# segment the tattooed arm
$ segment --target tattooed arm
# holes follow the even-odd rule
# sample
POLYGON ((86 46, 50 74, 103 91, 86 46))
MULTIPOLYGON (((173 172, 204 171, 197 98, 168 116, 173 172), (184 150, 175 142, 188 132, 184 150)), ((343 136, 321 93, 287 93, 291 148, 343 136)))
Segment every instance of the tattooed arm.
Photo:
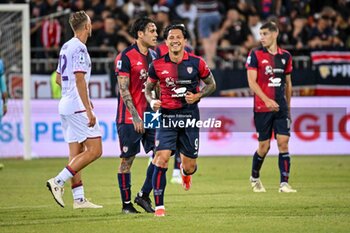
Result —
POLYGON ((207 78, 203 79, 203 81, 206 85, 201 91, 195 94, 191 93, 192 92, 187 92, 185 99, 188 104, 192 104, 200 100, 201 98, 206 97, 213 93, 216 89, 216 83, 213 75, 210 72, 210 74, 207 78))
POLYGON ((156 90, 157 84, 157 82, 152 82, 148 80, 147 81, 145 91, 145 96, 147 100, 150 104, 152 109, 155 111, 159 110, 159 109, 161 105, 161 101, 156 97, 156 99, 155 100, 152 96, 152 93, 153 89, 156 93, 156 96, 159 96, 159 91, 156 90))
POLYGON ((133 102, 129 89, 130 80, 129 77, 123 76, 118 76, 118 84, 120 92, 120 94, 129 112, 131 113, 135 131, 139 133, 144 133, 144 131, 143 122, 136 109, 133 102))

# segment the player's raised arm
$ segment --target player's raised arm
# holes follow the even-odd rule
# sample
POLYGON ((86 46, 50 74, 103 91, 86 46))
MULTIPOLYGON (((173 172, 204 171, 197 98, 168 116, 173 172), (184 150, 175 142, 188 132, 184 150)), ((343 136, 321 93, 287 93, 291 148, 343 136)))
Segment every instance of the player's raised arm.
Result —
POLYGON ((118 84, 121 96, 128 110, 132 116, 132 118, 135 130, 139 133, 144 133, 144 129, 143 122, 141 118, 138 113, 129 90, 130 80, 130 78, 126 76, 117 76, 118 80, 118 84))

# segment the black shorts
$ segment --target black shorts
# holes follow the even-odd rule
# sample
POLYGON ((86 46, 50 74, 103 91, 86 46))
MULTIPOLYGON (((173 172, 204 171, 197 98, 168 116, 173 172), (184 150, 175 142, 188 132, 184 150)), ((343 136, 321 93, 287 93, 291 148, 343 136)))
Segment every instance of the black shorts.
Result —
POLYGON ((194 120, 199 120, 199 112, 198 108, 190 111, 172 110, 162 110, 161 122, 160 127, 156 129, 156 150, 171 150, 173 155, 177 149, 181 153, 190 158, 194 158, 194 159, 198 157, 199 141, 199 128, 190 126, 191 127, 185 127, 170 125, 169 120, 174 122, 185 121, 183 122, 194 120))
POLYGON ((254 112, 254 121, 259 141, 264 141, 270 139, 272 135, 272 130, 274 130, 275 136, 275 138, 277 134, 283 135, 290 136, 290 124, 291 122, 288 116, 288 112, 286 111, 280 111, 278 112, 254 112))
POLYGON ((132 124, 117 124, 117 128, 119 140, 121 154, 120 157, 123 158, 127 158, 135 155, 139 153, 140 151, 140 142, 142 142, 145 152, 148 153, 149 151, 154 150, 155 136, 155 130, 153 129, 145 129, 145 133, 143 134, 137 133, 134 129, 134 125, 132 124))

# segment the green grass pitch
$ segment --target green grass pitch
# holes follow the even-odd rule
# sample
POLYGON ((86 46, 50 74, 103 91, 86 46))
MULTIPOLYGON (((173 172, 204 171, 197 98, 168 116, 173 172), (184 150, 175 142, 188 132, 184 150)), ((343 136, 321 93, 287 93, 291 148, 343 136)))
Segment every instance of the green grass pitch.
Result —
MULTIPOLYGON (((189 232, 193 233, 204 232, 224 233, 231 232, 350 232, 350 156, 294 156, 292 160, 292 169, 290 183, 299 193, 278 193, 279 175, 276 157, 267 157, 260 176, 268 193, 252 193, 249 181, 251 162, 251 157, 200 157, 198 161, 199 169, 193 179, 192 189, 186 193, 180 185, 170 184, 172 168, 168 172, 165 202, 167 217, 157 218, 151 214, 125 215, 121 213, 120 195, 116 175, 119 158, 101 158, 84 170, 83 179, 86 197, 98 204, 104 205, 104 209, 88 210, 72 210, 72 194, 68 184, 64 196, 66 207, 62 208, 55 203, 45 184, 47 179, 57 174, 66 163, 66 159, 38 159, 30 161, 16 160, 0 160, 5 166, 0 172, 0 233, 15 232, 52 233, 72 232, 77 233, 84 232, 125 232, 129 233, 140 232, 189 232)), ((132 170, 132 190, 133 198, 143 183, 148 158, 136 158, 132 170)))

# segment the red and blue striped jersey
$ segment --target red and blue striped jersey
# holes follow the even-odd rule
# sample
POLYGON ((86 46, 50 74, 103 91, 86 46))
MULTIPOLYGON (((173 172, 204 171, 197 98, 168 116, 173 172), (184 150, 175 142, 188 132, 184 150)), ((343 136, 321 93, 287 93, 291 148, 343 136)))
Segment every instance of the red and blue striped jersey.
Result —
MULTIPOLYGON (((158 59, 154 60, 149 69, 149 82, 160 82, 160 99, 162 103, 162 108, 169 109, 184 109, 193 107, 186 103, 185 98, 187 91, 198 94, 199 90, 200 79, 204 79, 208 77, 211 72, 204 60, 200 57, 189 53, 185 51, 182 61, 175 63, 170 60, 169 53, 158 59)), ((197 103, 193 104, 197 106, 197 103)))
MULTIPOLYGON (((139 50, 137 44, 133 44, 127 48, 115 58, 115 70, 116 76, 124 76, 129 77, 130 81, 129 86, 129 90, 135 107, 140 117, 143 118, 144 113, 149 106, 145 97, 144 92, 145 85, 148 75, 148 71, 150 63, 156 58, 156 54, 154 50, 149 49, 148 54, 144 56, 139 50)), ((122 124, 120 123, 132 124, 132 116, 128 110, 119 92, 118 99, 117 115, 116 117, 117 123, 122 124)))
MULTIPOLYGON (((257 70, 257 82, 263 92, 270 98, 276 101, 279 105, 281 110, 287 110, 287 104, 285 96, 285 86, 286 76, 292 72, 292 57, 290 53, 284 49, 278 48, 275 55, 270 54, 265 47, 260 47, 252 50, 249 54, 247 59, 246 66, 247 70, 257 70)), ((256 95, 254 95, 254 112, 270 112, 271 110, 267 108, 264 102, 256 95)))

